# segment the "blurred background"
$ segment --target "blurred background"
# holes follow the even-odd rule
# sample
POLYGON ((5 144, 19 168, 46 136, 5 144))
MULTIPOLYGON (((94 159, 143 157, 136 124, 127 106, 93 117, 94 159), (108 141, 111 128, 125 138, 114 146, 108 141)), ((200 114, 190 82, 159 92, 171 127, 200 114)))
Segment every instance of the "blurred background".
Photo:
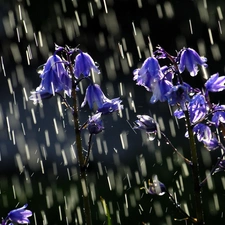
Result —
MULTIPOLYGON (((47 59, 54 51, 54 45, 77 47, 90 54, 98 64, 102 74, 94 78, 109 98, 120 97, 123 101, 124 109, 121 115, 115 113, 104 118, 105 131, 95 137, 88 172, 88 180, 91 196, 93 224, 107 224, 100 199, 100 195, 107 201, 114 224, 168 224, 186 224, 186 222, 166 196, 151 196, 140 190, 144 183, 156 175, 176 197, 183 208, 193 215, 192 198, 192 178, 186 165, 163 140, 150 141, 144 133, 132 129, 137 114, 147 114, 155 117, 175 147, 190 159, 188 140, 184 138, 184 121, 175 122, 166 103, 157 103, 153 105, 149 103, 151 94, 146 92, 144 88, 136 85, 133 81, 133 70, 139 67, 150 54, 149 47, 151 42, 154 50, 158 44, 174 56, 182 47, 190 47, 195 49, 203 56, 207 57, 209 66, 205 72, 209 75, 218 72, 224 76, 225 42, 225 22, 224 18, 225 4, 224 0, 192 0, 135 0, 20 0, 16 1, 0 0, 0 111, 0 199, 1 217, 5 217, 10 210, 25 203, 29 203, 29 209, 35 213, 31 220, 31 224, 83 224, 77 219, 83 203, 80 194, 76 152, 74 148, 74 133, 71 113, 62 106, 58 97, 44 100, 42 105, 35 106, 29 99, 30 92, 40 84, 40 79, 36 69, 45 63, 47 59)), ((225 199, 225 173, 218 173, 203 187, 203 199, 206 224, 224 225, 225 199)), ((198 153, 200 161, 201 179, 206 176, 220 155, 219 151, 210 152, 198 143, 198 153)), ((199 88, 203 87, 203 71, 193 78, 185 72, 184 80, 199 88)), ((87 106, 79 110, 81 124, 85 122, 91 113, 87 106)), ((224 103, 224 93, 211 95, 212 101, 224 103)), ((84 149, 87 147, 88 133, 84 131, 83 139, 84 149)), ((84 99, 83 90, 78 95, 80 104, 84 99)), ((162 66, 169 62, 162 61, 162 66)))

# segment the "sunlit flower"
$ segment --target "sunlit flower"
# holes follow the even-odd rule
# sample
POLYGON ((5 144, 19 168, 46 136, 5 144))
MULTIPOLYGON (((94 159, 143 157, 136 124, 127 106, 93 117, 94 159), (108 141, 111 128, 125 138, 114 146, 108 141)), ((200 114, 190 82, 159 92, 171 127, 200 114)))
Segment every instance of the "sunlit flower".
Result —
POLYGON ((36 91, 31 92, 31 95, 29 99, 34 101, 35 103, 41 101, 41 99, 49 98, 50 97, 56 93, 61 91, 65 91, 65 93, 69 96, 71 95, 71 91, 72 83, 71 79, 68 74, 64 66, 64 62, 62 61, 60 57, 55 54, 51 56, 48 59, 40 76, 41 80, 41 84, 36 89, 36 91))
POLYGON ((220 78, 218 73, 217 73, 213 75, 207 80, 206 84, 205 82, 205 87, 207 91, 212 92, 219 92, 224 90, 225 88, 225 76, 221 76, 220 78))
POLYGON ((173 86, 171 82, 165 79, 161 79, 163 80, 156 81, 152 89, 152 92, 153 94, 150 100, 150 103, 154 103, 158 101, 163 102, 167 100, 167 93, 171 90, 173 86))
POLYGON ((106 114, 121 110, 123 109, 123 105, 121 105, 122 101, 122 100, 119 99, 121 98, 115 98, 113 99, 109 99, 103 103, 101 107, 99 107, 97 111, 103 113, 101 114, 106 114))
POLYGON ((88 130, 90 134, 97 134, 104 130, 103 124, 101 118, 101 113, 98 113, 94 115, 89 118, 87 125, 88 130))
POLYGON ((27 218, 31 216, 32 216, 32 212, 30 210, 26 210, 26 208, 28 205, 29 204, 25 204, 23 207, 10 211, 2 224, 5 225, 9 219, 11 221, 14 223, 18 223, 21 224, 30 223, 29 219, 27 218))
POLYGON ((88 77, 90 74, 91 69, 97 73, 101 73, 100 72, 96 65, 94 61, 88 53, 83 53, 81 50, 80 53, 76 56, 75 60, 74 69, 74 73, 76 78, 79 79, 82 74, 84 77, 88 77))
POLYGON ((210 127, 202 123, 200 123, 196 125, 193 127, 193 131, 195 135, 196 133, 198 141, 204 141, 205 143, 209 143, 209 145, 212 138, 212 133, 210 127))
POLYGON ((87 87, 85 97, 83 103, 82 102, 81 107, 84 107, 85 104, 88 103, 90 109, 94 109, 93 108, 95 104, 97 108, 99 108, 101 107, 103 103, 107 101, 107 97, 106 97, 98 84, 91 84, 87 87))
POLYGON ((214 136, 209 140, 205 140, 201 141, 204 143, 205 148, 206 148, 210 151, 216 150, 220 145, 219 144, 218 139, 214 136))
POLYGON ((122 109, 124 107, 121 105, 121 101, 119 98, 109 99, 105 96, 100 87, 98 84, 91 84, 87 87, 86 92, 86 94, 83 102, 81 106, 82 107, 84 107, 85 104, 88 103, 90 109, 91 109, 95 108, 97 111, 102 113, 103 114, 111 113, 118 110, 122 109))
POLYGON ((211 121, 213 122, 216 127, 219 127, 220 122, 223 123, 225 123, 225 105, 218 105, 220 106, 216 106, 213 111, 214 111, 211 121))
POLYGON ((135 84, 143 86, 149 91, 152 91, 152 87, 153 87, 155 82, 163 78, 163 75, 161 71, 160 70, 160 66, 157 59, 154 57, 148 57, 144 62, 141 68, 139 69, 134 70, 134 73, 133 71, 134 76, 133 81, 134 79, 137 83, 135 84))
POLYGON ((179 70, 182 73, 184 71, 185 67, 189 72, 191 76, 196 76, 198 72, 198 68, 197 65, 201 65, 202 66, 207 67, 207 64, 205 62, 208 60, 204 57, 200 57, 198 53, 193 49, 189 48, 186 48, 181 51, 180 59, 179 70))
POLYGON ((179 119, 186 117, 185 116, 185 115, 182 109, 180 108, 176 109, 174 112, 174 116, 178 118, 179 119))
POLYGON ((208 110, 208 106, 204 96, 200 93, 197 93, 192 99, 189 104, 189 108, 188 106, 191 122, 192 123, 194 123, 198 121, 203 118, 207 114, 208 110))
POLYGON ((151 117, 147 115, 137 115, 138 120, 135 121, 134 124, 135 125, 134 128, 135 129, 145 130, 147 133, 156 132, 157 129, 155 120, 151 117))
POLYGON ((172 69, 170 68, 172 67, 164 66, 162 68, 161 66, 161 71, 164 77, 164 79, 165 79, 171 82, 171 84, 174 77, 174 73, 172 69))

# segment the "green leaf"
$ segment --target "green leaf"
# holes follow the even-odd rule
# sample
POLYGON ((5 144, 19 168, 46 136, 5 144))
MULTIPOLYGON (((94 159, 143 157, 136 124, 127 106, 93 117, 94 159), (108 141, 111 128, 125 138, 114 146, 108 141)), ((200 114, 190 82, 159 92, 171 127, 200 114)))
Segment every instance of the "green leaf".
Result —
POLYGON ((112 225, 110 214, 108 207, 104 199, 100 196, 100 198, 104 211, 107 218, 107 225, 112 225))

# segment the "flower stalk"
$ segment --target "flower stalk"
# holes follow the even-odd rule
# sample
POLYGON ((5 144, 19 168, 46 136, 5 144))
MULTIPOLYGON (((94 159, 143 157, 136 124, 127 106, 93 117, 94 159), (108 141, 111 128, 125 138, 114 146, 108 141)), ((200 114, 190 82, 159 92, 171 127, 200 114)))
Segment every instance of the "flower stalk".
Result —
MULTIPOLYGON (((74 85, 72 85, 72 90, 73 108, 73 116, 75 133, 76 143, 76 147, 78 155, 78 160, 80 172, 79 174, 80 176, 82 188, 83 205, 83 209, 85 220, 85 224, 88 225, 92 225, 91 212, 89 196, 87 184, 87 174, 85 166, 85 162, 83 152, 82 143, 81 132, 79 128, 79 119, 78 108, 76 91, 74 85)), ((69 56, 68 55, 68 60, 70 65, 69 70, 70 68, 70 73, 73 74, 73 70, 71 60, 69 56)), ((75 79, 73 75, 72 78, 72 83, 74 83, 75 79)))
POLYGON ((193 179, 194 187, 194 197, 196 213, 196 217, 197 221, 196 224, 199 225, 203 225, 204 223, 203 213, 202 204, 201 187, 199 184, 199 178, 198 159, 196 145, 193 132, 191 126, 189 115, 188 111, 184 111, 185 116, 186 120, 186 124, 188 131, 189 136, 189 140, 191 155, 192 166, 191 167, 193 179))

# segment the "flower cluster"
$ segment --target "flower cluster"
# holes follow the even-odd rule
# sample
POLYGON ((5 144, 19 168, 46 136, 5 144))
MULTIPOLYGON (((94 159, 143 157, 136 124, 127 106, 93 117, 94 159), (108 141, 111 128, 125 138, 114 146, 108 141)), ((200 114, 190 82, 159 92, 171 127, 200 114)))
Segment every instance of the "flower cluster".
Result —
POLYGON ((9 222, 21 224, 26 224, 31 222, 29 221, 28 217, 32 216, 32 212, 31 211, 26 209, 28 205, 29 204, 25 204, 23 207, 16 209, 13 210, 9 212, 6 218, 2 220, 2 224, 0 225, 7 225, 9 222))
MULTIPOLYGON (((80 49, 71 49, 67 47, 61 47, 56 45, 55 53, 49 57, 47 61, 44 65, 40 75, 41 81, 40 85, 35 89, 37 90, 31 92, 31 96, 28 98, 35 103, 41 103, 43 99, 49 98, 57 94, 62 97, 63 101, 65 101, 64 94, 69 97, 75 97, 71 95, 73 87, 75 91, 80 90, 78 86, 81 81, 85 79, 89 82, 84 99, 80 107, 84 107, 87 103, 90 109, 96 113, 89 122, 88 129, 90 133, 96 134, 103 130, 103 127, 101 123, 101 115, 105 115, 123 109, 122 101, 118 98, 110 99, 106 97, 102 90, 100 86, 92 81, 91 77, 92 73, 100 73, 98 67, 90 55, 81 51, 80 49), (74 61, 71 60, 75 53, 78 54, 74 57, 74 61), (98 124, 94 128, 94 124, 98 124)), ((68 102, 66 102, 67 107, 68 106, 68 102)))
MULTIPOLYGON (((165 102, 175 107, 174 116, 180 119, 185 117, 185 112, 188 112, 193 130, 197 137, 197 140, 203 143, 208 150, 214 150, 218 148, 220 144, 216 132, 216 128, 219 128, 221 124, 225 123, 225 105, 216 105, 210 102, 209 96, 210 92, 219 92, 225 90, 225 76, 219 76, 219 73, 214 74, 205 82, 203 90, 195 89, 183 81, 183 73, 186 69, 191 76, 197 76, 199 66, 207 67, 206 63, 207 59, 204 57, 200 57, 198 53, 193 49, 189 48, 185 48, 178 52, 176 56, 172 56, 166 52, 163 48, 159 47, 152 57, 147 58, 140 69, 136 69, 133 73, 134 75, 133 79, 135 80, 137 85, 140 85, 145 87, 147 91, 152 92, 152 96, 149 102, 154 103, 158 101, 165 102), (168 66, 163 66, 161 67, 158 60, 164 58, 168 58, 172 64, 168 66)), ((152 129, 152 124, 145 114, 142 116, 138 116, 139 121, 135 121, 135 129, 145 129, 147 133, 152 129)), ((186 137, 189 137, 186 132, 186 137)))

